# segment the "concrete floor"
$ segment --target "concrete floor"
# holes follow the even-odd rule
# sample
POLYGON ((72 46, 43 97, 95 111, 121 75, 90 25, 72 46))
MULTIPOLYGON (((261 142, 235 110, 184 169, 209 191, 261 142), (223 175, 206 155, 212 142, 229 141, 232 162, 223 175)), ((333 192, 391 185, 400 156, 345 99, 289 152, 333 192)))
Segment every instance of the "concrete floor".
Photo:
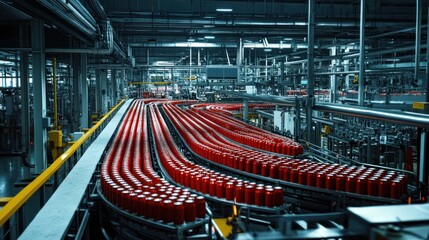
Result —
POLYGON ((17 194, 22 187, 21 185, 17 186, 15 184, 26 178, 25 169, 24 167, 21 167, 21 156, 8 156, 0 156, 0 197, 12 197, 17 194))
MULTIPOLYGON (((0 198, 5 197, 12 197, 16 195, 20 190, 28 184, 31 177, 31 173, 33 170, 23 165, 20 154, 0 154, 0 198)), ((30 159, 26 160, 31 162, 29 163, 34 165, 34 154, 31 148, 30 153, 30 159)))

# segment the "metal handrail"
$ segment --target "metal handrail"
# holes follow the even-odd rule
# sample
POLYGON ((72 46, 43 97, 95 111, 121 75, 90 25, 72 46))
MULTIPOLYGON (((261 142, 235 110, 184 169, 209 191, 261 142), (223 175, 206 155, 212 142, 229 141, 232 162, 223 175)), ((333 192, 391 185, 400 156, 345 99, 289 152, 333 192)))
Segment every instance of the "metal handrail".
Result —
POLYGON ((114 107, 102 118, 71 146, 46 169, 36 178, 24 188, 7 203, 0 211, 0 227, 2 227, 26 202, 37 191, 55 174, 58 170, 86 141, 104 122, 107 118, 119 108, 126 100, 122 100, 114 107))

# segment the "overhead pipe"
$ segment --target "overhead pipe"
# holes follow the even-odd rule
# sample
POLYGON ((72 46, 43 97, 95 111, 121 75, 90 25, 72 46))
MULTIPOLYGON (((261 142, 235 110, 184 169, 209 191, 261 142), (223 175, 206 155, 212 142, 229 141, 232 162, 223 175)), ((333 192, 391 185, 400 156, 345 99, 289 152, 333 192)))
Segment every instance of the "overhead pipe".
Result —
POLYGON ((102 20, 107 20, 107 16, 105 12, 103 7, 98 0, 88 0, 88 3, 89 5, 99 17, 102 20))
POLYGON ((74 26, 87 35, 93 37, 95 37, 96 33, 96 27, 90 24, 88 20, 84 19, 84 17, 75 9, 69 4, 65 4, 64 2, 60 1, 58 6, 58 1, 43 0, 39 0, 40 3, 51 11, 55 13, 60 17, 62 18, 71 25, 74 26), (75 18, 70 17, 70 15, 67 11, 74 13, 74 15, 71 15, 75 18))
POLYGON ((106 39, 105 37, 106 48, 101 48, 101 46, 97 47, 93 49, 83 48, 75 48, 71 49, 65 48, 48 48, 44 51, 51 53, 79 53, 96 54, 109 55, 113 52, 114 48, 113 31, 109 21, 105 21, 106 31, 106 39))
POLYGON ((348 106, 333 104, 321 103, 317 103, 314 107, 315 110, 326 112, 342 114, 349 116, 351 116, 370 119, 401 124, 423 128, 429 129, 429 119, 427 116, 423 116, 399 113, 394 111, 390 111, 386 110, 382 111, 380 109, 376 110, 372 110, 368 108, 353 106, 348 106))
MULTIPOLYGON (((393 111, 377 109, 378 110, 373 110, 369 108, 354 106, 340 105, 338 104, 324 103, 319 102, 315 104, 313 109, 318 111, 335 113, 344 115, 376 120, 401 124, 423 128, 429 129, 429 119, 426 114, 421 114, 406 112, 393 111)), ((295 107, 296 105, 295 101, 295 97, 287 97, 268 95, 257 95, 237 92, 231 91, 216 91, 225 94, 229 94, 246 98, 258 100, 273 103, 277 103, 288 106, 295 107)))
POLYGON ((68 4, 69 4, 82 15, 82 17, 86 19, 91 25, 96 26, 97 24, 96 20, 93 17, 88 11, 80 2, 81 1, 73 0, 61 0, 63 3, 68 4))

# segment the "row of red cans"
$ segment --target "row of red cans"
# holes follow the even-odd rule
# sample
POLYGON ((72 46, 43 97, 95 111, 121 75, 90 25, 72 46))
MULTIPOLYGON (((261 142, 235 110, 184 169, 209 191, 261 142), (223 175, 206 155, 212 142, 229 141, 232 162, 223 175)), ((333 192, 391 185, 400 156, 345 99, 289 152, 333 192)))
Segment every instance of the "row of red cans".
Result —
MULTIPOLYGON (((131 124, 139 119, 134 116, 139 114, 138 108, 142 108, 142 102, 135 101, 126 116, 111 147, 101 168, 101 184, 103 195, 113 204, 121 208, 155 221, 162 221, 166 223, 182 224, 185 222, 192 222, 199 218, 205 217, 205 201, 203 197, 191 194, 188 190, 174 186, 157 176, 151 165, 149 160, 143 164, 126 151, 130 145, 134 145, 140 141, 146 135, 140 133, 143 128, 135 132, 136 126, 131 124), (123 157, 117 157, 123 154, 123 157), (144 167, 143 171, 140 167, 144 167), (172 211, 164 211, 168 209, 172 211)), ((147 145, 149 141, 141 141, 147 145)), ((143 111, 144 116, 147 112, 143 111)))
POLYGON ((206 124, 207 124, 223 135, 237 142, 251 146, 255 148, 278 153, 295 156, 303 154, 303 147, 299 144, 291 139, 273 134, 244 123, 237 121, 231 117, 223 116, 219 114, 207 113, 202 110, 194 110, 194 116, 206 124))
POLYGON ((161 130, 166 128, 166 125, 157 109, 152 109, 151 114, 154 133, 157 146, 161 151, 158 151, 162 165, 175 182, 200 192, 211 196, 241 203, 252 204, 260 206, 274 207, 283 205, 283 190, 279 187, 274 188, 269 186, 261 185, 256 186, 256 183, 251 183, 202 167, 198 165, 183 161, 187 160, 182 154, 176 158, 167 157, 172 155, 170 151, 177 147, 169 135, 165 133, 161 130), (256 188, 261 188, 265 191, 258 190, 258 201, 255 200, 256 188), (234 184, 235 188, 228 188, 229 184, 234 184), (158 116, 158 118, 152 117, 154 115, 158 116))
MULTIPOLYGON (((234 155, 227 151, 222 151, 220 148, 214 149, 211 146, 203 145, 197 142, 189 141, 191 148, 198 154, 205 158, 217 163, 243 171, 264 176, 316 187, 382 197, 398 198, 407 192, 407 182, 404 175, 393 172, 388 173, 387 171, 374 169, 358 168, 354 166, 350 166, 331 164, 323 164, 284 158, 278 158, 261 154, 255 154, 246 150, 237 149, 234 155), (372 183, 376 180, 377 184, 372 183)), ((177 113, 176 117, 180 116, 177 113)))

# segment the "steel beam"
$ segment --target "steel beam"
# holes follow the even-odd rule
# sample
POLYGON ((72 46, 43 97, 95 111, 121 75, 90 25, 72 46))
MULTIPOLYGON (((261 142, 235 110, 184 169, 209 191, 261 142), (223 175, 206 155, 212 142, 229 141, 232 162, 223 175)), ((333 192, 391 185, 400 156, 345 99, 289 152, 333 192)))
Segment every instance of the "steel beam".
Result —
POLYGON ((34 150, 35 174, 40 174, 47 166, 47 133, 46 129, 48 126, 46 125, 47 121, 46 112, 46 95, 45 60, 44 22, 40 19, 33 19, 31 22, 31 43, 33 51, 32 50, 33 78, 33 87, 34 101, 33 105, 34 109, 34 150))
POLYGON ((364 93, 365 71, 365 9, 366 3, 365 5, 365 0, 361 0, 360 3, 360 42, 359 63, 359 78, 358 91, 359 95, 358 96, 358 100, 359 106, 363 106, 364 104, 364 93))

